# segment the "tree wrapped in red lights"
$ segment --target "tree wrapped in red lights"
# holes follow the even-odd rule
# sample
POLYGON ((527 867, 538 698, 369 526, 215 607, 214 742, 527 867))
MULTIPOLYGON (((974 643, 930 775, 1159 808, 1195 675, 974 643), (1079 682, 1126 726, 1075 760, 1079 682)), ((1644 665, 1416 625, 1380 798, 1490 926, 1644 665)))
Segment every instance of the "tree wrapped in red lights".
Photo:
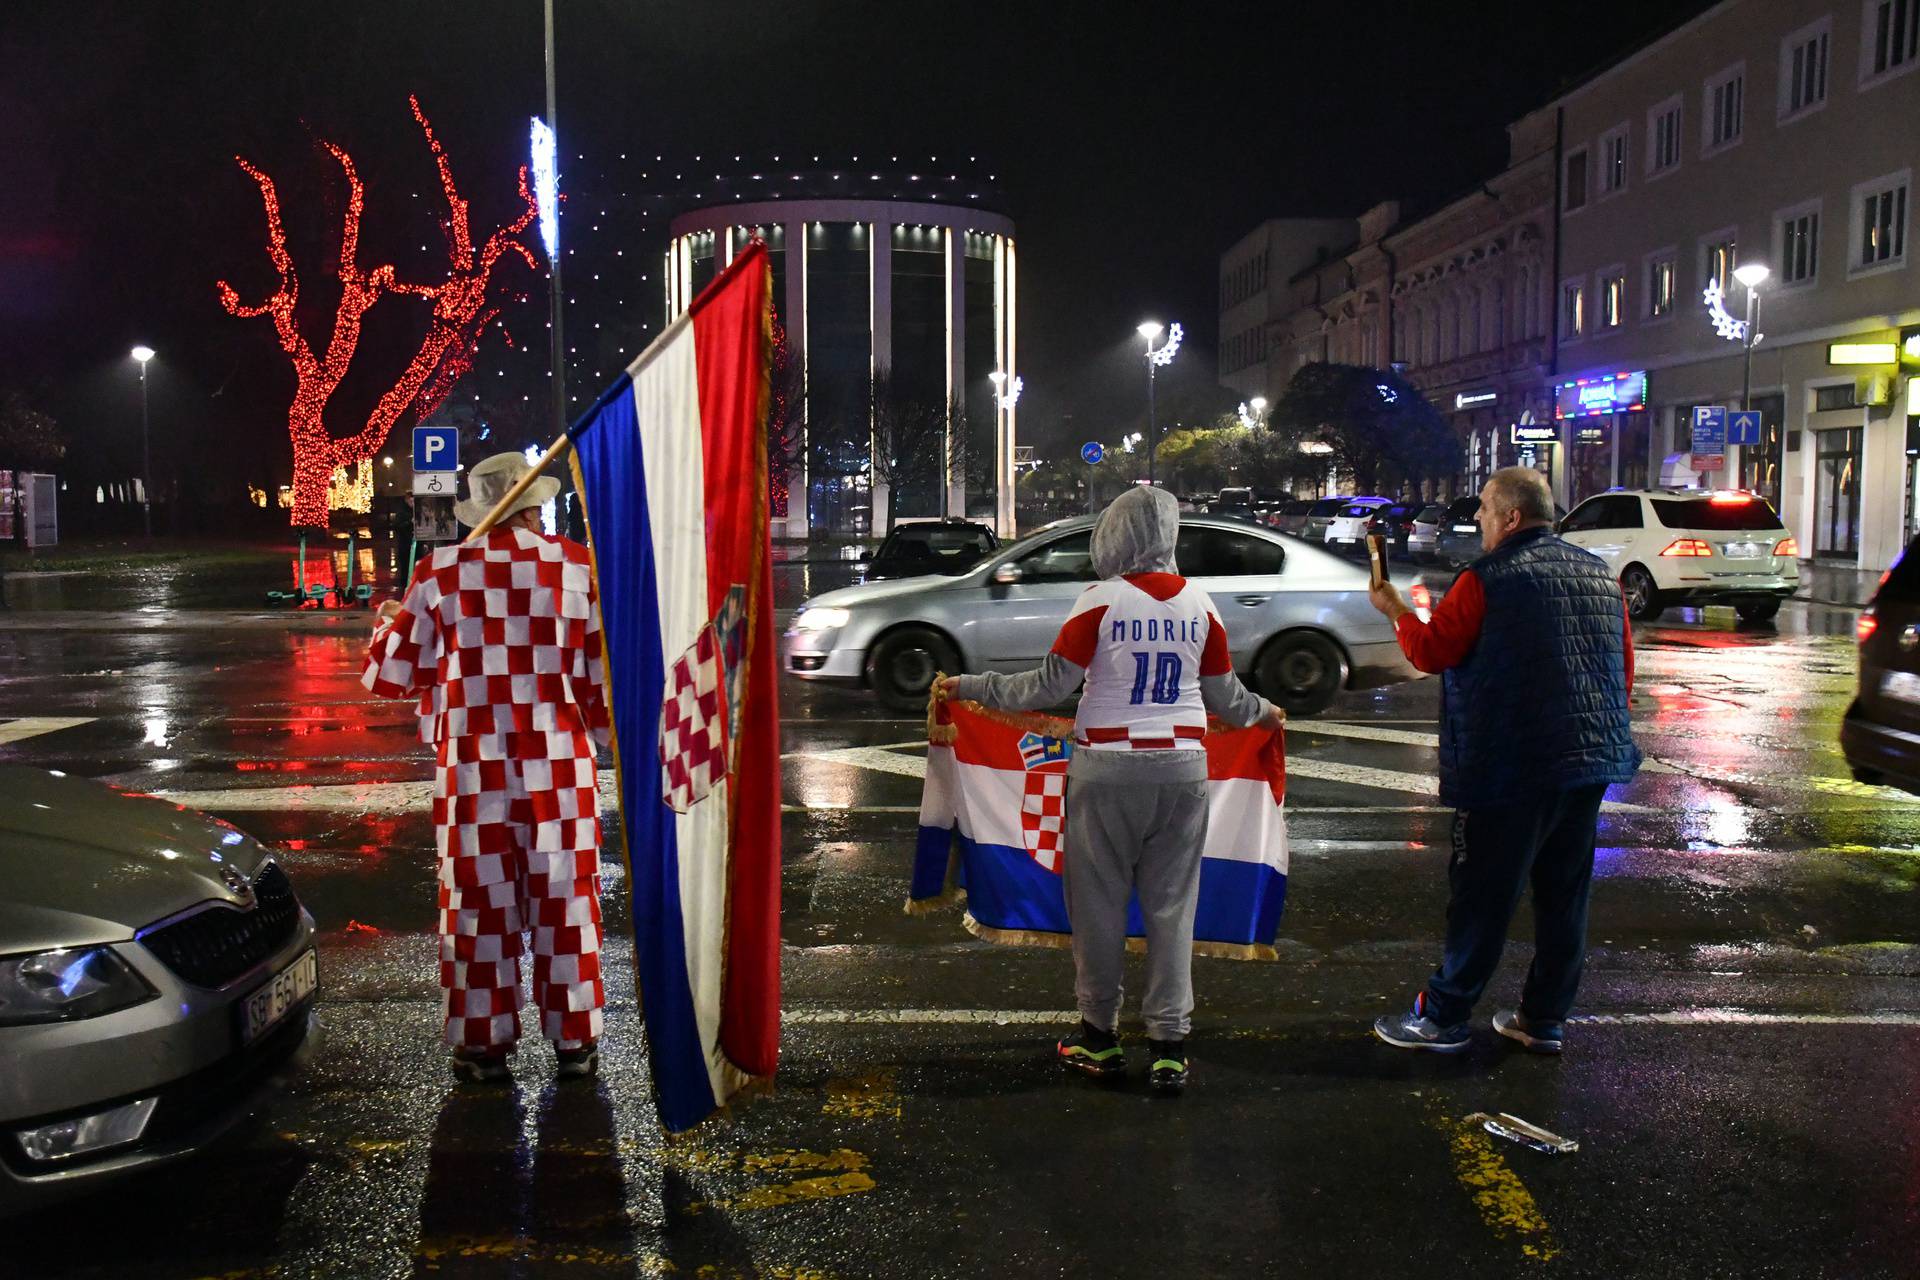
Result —
POLYGON ((448 210, 443 226, 450 265, 444 281, 431 285, 402 282, 391 263, 366 268, 359 262, 359 235, 365 192, 350 155, 335 143, 322 143, 342 168, 348 187, 337 268, 341 295, 324 352, 317 355, 298 325, 299 286, 273 179, 242 156, 235 160, 259 187, 267 219, 267 253, 281 280, 277 289, 258 305, 246 305, 228 281, 217 282, 221 303, 235 317, 271 317, 280 343, 292 362, 297 383, 287 418, 294 464, 292 523, 298 527, 328 524, 327 487, 334 469, 374 457, 404 415, 418 423, 436 410, 472 366, 480 334, 499 310, 488 301, 491 275, 501 258, 512 253, 538 269, 531 249, 518 238, 533 224, 538 214, 526 167, 519 169, 518 188, 525 207, 514 221, 494 231, 476 251, 469 223, 469 204, 459 195, 447 156, 416 97, 409 100, 434 158, 448 210), (385 293, 415 296, 431 303, 431 318, 418 349, 355 434, 335 439, 324 426, 323 414, 354 358, 366 313, 385 293))

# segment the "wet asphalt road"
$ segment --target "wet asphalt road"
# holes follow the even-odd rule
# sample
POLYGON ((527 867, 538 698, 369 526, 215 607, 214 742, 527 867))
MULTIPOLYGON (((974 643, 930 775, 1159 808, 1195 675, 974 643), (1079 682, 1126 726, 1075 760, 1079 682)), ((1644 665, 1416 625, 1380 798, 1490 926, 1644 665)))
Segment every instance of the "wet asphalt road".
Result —
MULTIPOLYGON (((161 792, 228 817, 279 847, 321 929, 322 999, 309 1057, 265 1113, 198 1160, 5 1229, 0 1276, 695 1276, 1248 1275, 1915 1276, 1920 1260, 1920 800, 1850 782, 1833 740, 1854 673, 1850 612, 1793 603, 1775 628, 1739 630, 1719 611, 1641 629, 1636 734, 1653 763, 1604 816, 1585 1011, 1560 1062, 1514 1054, 1486 1030, 1461 1060, 1399 1053, 1371 1041, 1366 1022, 1407 1000, 1437 955, 1448 814, 1433 805, 1433 684, 1352 695, 1289 733, 1292 874, 1279 963, 1196 962, 1195 1083, 1185 1099, 1153 1100, 1138 1077, 1117 1089, 1059 1077, 1045 1056, 1072 1003, 1065 953, 997 948, 970 938, 955 914, 913 919, 901 913, 923 755, 919 722, 888 717, 860 695, 786 685, 785 1037, 778 1088, 686 1140, 667 1145, 653 1123, 625 936, 611 938, 608 1050, 598 1082, 557 1088, 540 1045, 523 1054, 513 1090, 454 1088, 438 1045, 426 756, 405 706, 369 700, 356 686, 363 617, 0 615, 0 755, 161 792), (1505 1110, 1581 1140, 1577 1155, 1550 1158, 1487 1137, 1462 1117, 1505 1110)), ((1528 948, 1515 944, 1481 1018, 1515 995, 1528 948)), ((614 875, 609 919, 627 907, 614 875)))

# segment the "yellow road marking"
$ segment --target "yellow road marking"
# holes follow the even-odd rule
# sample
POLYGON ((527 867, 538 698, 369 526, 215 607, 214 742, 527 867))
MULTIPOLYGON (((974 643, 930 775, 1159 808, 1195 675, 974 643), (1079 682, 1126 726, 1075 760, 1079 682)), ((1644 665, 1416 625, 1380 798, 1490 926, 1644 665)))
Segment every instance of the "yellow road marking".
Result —
POLYGON ((1435 1102, 1429 1112, 1428 1123, 1447 1138, 1457 1180, 1468 1191, 1485 1224, 1501 1239, 1518 1238, 1525 1257, 1545 1263, 1560 1253, 1547 1224, 1531 1194, 1479 1126, 1454 1118, 1435 1102))
POLYGON ((822 1108, 823 1115, 850 1119, 901 1118, 901 1100, 894 1088, 895 1074, 890 1070, 883 1070, 862 1076, 827 1081, 827 1099, 822 1108))

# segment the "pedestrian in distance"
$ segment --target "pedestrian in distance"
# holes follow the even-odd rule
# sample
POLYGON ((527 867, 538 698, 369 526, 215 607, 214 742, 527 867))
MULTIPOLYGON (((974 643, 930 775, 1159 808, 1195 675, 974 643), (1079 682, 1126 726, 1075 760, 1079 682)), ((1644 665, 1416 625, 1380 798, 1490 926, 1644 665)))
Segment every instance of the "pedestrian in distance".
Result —
POLYGON ((1147 981, 1141 1009, 1149 1040, 1151 1086, 1160 1093, 1178 1094, 1190 1078, 1186 1045, 1192 1008, 1191 951, 1209 804, 1204 739, 1209 711, 1230 724, 1283 731, 1283 712, 1247 690, 1232 670, 1225 630, 1204 591, 1179 576, 1175 556, 1180 511, 1171 492, 1142 486, 1123 493, 1101 515, 1091 535, 1091 561, 1100 581, 1083 592, 1041 666, 1027 673, 945 676, 936 693, 1010 711, 1056 707, 1085 685, 1077 710, 1066 794, 1064 892, 1072 933, 1080 1025, 1054 1048, 1062 1065, 1099 1079, 1121 1078, 1127 1069, 1118 1034, 1130 898, 1138 897, 1147 940, 1147 981))
POLYGON ((1420 619, 1389 582, 1371 588, 1370 600, 1393 622, 1398 643, 1415 668, 1442 676, 1439 799, 1453 810, 1444 956, 1408 1012, 1376 1019, 1374 1034, 1395 1047, 1452 1053, 1470 1047, 1469 1017, 1498 965, 1523 888, 1531 882, 1536 948, 1518 1009, 1496 1013, 1493 1029, 1535 1052, 1557 1054, 1583 971, 1599 808, 1606 788, 1632 779, 1641 759, 1630 732, 1629 695, 1633 674, 1632 631, 1619 586, 1605 562, 1552 533, 1552 499, 1543 475, 1529 467, 1497 470, 1482 490, 1478 517, 1484 554, 1461 573, 1427 622, 1420 619))
MULTIPOLYGON (((609 739, 600 618, 587 548, 541 532, 539 508, 559 490, 557 479, 536 478, 483 537, 438 548, 417 565, 403 601, 385 603, 371 640, 362 683, 384 698, 418 698, 421 739, 436 749, 435 823, 444 1034, 456 1074, 477 1081, 504 1080, 521 1033, 520 959, 532 952, 532 995, 543 1037, 553 1043, 560 1076, 588 1076, 597 1070, 603 1007, 596 747, 609 739)), ((468 473, 469 497, 454 509, 462 524, 477 526, 530 469, 521 454, 505 453, 486 459, 468 473)))

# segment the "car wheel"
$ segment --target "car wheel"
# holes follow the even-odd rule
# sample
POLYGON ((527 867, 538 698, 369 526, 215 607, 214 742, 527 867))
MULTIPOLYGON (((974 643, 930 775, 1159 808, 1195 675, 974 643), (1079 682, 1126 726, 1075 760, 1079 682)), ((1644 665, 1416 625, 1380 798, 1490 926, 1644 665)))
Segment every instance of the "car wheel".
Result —
POLYGON ((1651 575, 1640 565, 1631 565, 1623 572, 1620 581, 1629 617, 1637 621, 1650 621, 1658 618, 1664 613, 1665 608, 1651 575))
POLYGON ((953 646, 942 636, 930 629, 911 627, 888 633, 871 650, 867 664, 868 684, 889 708, 910 713, 924 711, 933 679, 937 673, 956 674, 960 663, 953 646))
POLYGON ((1321 634, 1303 631, 1285 634, 1270 642, 1257 658, 1254 675, 1261 694, 1291 715, 1313 715, 1327 708, 1345 682, 1347 671, 1346 659, 1337 645, 1321 634))
POLYGON ((1776 617, 1779 611, 1781 602, 1777 599, 1763 599, 1736 603, 1735 607, 1737 615, 1742 622, 1755 623, 1768 621, 1776 617))

